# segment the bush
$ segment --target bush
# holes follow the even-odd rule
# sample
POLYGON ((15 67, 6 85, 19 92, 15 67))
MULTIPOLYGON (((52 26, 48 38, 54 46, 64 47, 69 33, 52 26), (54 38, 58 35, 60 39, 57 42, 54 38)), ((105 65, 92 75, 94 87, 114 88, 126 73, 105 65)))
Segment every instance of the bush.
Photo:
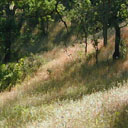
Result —
POLYGON ((22 58, 16 63, 11 63, 4 65, 6 64, 1 64, 0 67, 0 91, 2 91, 6 89, 10 89, 9 90, 17 83, 19 83, 24 80, 27 75, 31 75, 35 72, 36 72, 39 67, 40 67, 42 63, 46 62, 38 56, 34 56, 33 53, 30 57, 26 58, 22 58))

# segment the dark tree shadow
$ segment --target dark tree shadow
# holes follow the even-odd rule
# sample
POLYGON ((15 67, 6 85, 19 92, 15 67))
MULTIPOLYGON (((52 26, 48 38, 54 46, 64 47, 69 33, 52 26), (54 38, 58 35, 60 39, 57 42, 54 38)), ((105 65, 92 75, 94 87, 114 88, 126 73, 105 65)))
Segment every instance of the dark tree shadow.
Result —
POLYGON ((50 31, 49 32, 44 34, 43 31, 40 30, 38 33, 33 35, 32 32, 32 31, 24 33, 14 44, 13 42, 12 51, 12 57, 11 62, 17 61, 21 58, 25 56, 31 56, 29 55, 34 54, 38 53, 38 54, 48 51, 52 50, 55 47, 60 45, 69 46, 67 45, 72 44, 77 41, 72 40, 71 37, 74 33, 74 31, 75 27, 73 27, 69 28, 69 29, 68 33, 63 26, 56 34, 55 32, 55 36, 51 38, 50 35, 50 33, 53 33, 53 31, 56 27, 58 22, 56 21, 55 23, 50 26, 49 30, 52 30, 50 31), (14 48, 15 46, 15 50, 14 48))
POLYGON ((58 32, 54 40, 53 41, 55 45, 60 45, 60 43, 66 46, 68 46, 70 44, 75 43, 72 39, 71 41, 71 36, 74 35, 75 27, 70 27, 68 33, 65 29, 64 31, 65 28, 62 28, 59 32, 59 34, 58 32))

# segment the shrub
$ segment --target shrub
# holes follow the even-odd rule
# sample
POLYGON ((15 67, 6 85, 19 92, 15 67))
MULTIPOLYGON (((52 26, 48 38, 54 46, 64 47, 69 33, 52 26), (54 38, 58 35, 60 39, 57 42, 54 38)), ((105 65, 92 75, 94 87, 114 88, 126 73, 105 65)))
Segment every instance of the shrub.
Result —
POLYGON ((45 62, 43 58, 42 60, 39 56, 36 56, 32 54, 30 57, 26 58, 22 58, 16 63, 1 64, 0 67, 0 91, 2 91, 6 89, 9 89, 10 90, 15 84, 20 82, 24 80, 27 75, 32 75, 35 71, 36 73, 37 69, 41 66, 41 64, 45 62))

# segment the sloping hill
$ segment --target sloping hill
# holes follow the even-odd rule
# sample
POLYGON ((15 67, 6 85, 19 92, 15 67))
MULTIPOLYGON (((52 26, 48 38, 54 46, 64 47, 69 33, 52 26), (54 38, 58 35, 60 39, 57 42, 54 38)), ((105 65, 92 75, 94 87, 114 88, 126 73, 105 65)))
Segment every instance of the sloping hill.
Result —
MULTIPOLYGON (((60 49, 56 52, 47 53, 46 56, 49 56, 49 54, 57 54, 57 56, 47 64, 41 67, 34 77, 27 80, 22 83, 22 85, 16 87, 10 92, 5 92, 1 93, 0 98, 0 127, 17 128, 69 128, 128 128, 128 85, 127 80, 128 76, 127 69, 128 69, 127 58, 123 59, 113 62, 112 59, 113 45, 109 44, 106 49, 102 48, 99 55, 99 63, 97 66, 95 63, 95 53, 91 45, 89 45, 89 52, 85 58, 84 51, 84 44, 77 44, 74 46, 69 47, 66 49, 60 49)), ((110 40, 111 44, 113 41, 113 36, 110 40)), ((125 40, 127 36, 124 33, 125 40)))
POLYGON ((84 96, 81 100, 73 101, 74 100, 66 101, 60 101, 57 103, 52 104, 52 106, 50 106, 51 111, 47 111, 47 108, 46 110, 48 114, 47 115, 44 121, 40 122, 41 121, 36 121, 28 124, 27 127, 30 128, 34 128, 32 127, 39 128, 127 128, 128 126, 128 84, 126 83, 124 87, 115 88, 108 91, 95 93, 90 95, 84 96))

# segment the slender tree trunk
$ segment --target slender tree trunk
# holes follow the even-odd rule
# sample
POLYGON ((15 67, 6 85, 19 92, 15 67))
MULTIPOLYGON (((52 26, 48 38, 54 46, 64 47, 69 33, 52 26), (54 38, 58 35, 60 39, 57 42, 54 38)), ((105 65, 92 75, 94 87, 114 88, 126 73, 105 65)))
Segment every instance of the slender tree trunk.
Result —
POLYGON ((87 35, 85 35, 85 55, 87 52, 88 45, 87 40, 87 35))
POLYGON ((98 44, 96 47, 96 64, 98 64, 98 55, 99 51, 98 48, 98 44))
POLYGON ((115 50, 113 55, 113 59, 118 59, 120 56, 120 52, 119 48, 121 37, 120 32, 120 28, 118 23, 115 23, 115 27, 114 25, 115 29, 115 50))
POLYGON ((86 39, 84 40, 85 46, 85 54, 86 56, 88 46, 88 42, 86 41, 88 41, 88 37, 87 30, 85 29, 87 29, 85 25, 84 26, 84 22, 80 23, 83 24, 84 37, 86 39))
POLYGON ((6 63, 10 61, 11 57, 11 42, 9 38, 7 41, 6 39, 5 52, 4 63, 6 63))
POLYGON ((108 45, 107 44, 107 25, 106 20, 104 24, 103 22, 103 34, 104 42, 104 46, 108 45))
POLYGON ((11 24, 10 23, 6 29, 6 33, 5 46, 5 52, 4 63, 6 63, 10 61, 11 57, 11 26, 10 28, 11 24))
POLYGON ((4 63, 5 63, 9 62, 11 59, 11 48, 12 38, 15 38, 13 37, 12 36, 13 25, 14 21, 15 9, 11 10, 10 10, 9 6, 9 2, 6 6, 6 16, 7 14, 6 22, 7 24, 5 28, 5 43, 4 41, 5 52, 4 61, 3 59, 4 63))
POLYGON ((104 13, 103 20, 103 34, 104 42, 104 46, 108 45, 107 44, 107 33, 108 25, 107 27, 108 21, 108 8, 106 0, 103 0, 104 13))
POLYGON ((96 54, 95 52, 96 65, 97 63, 98 65, 98 53, 99 55, 98 43, 99 43, 94 34, 93 36, 93 45, 95 49, 96 54))
POLYGON ((47 17, 46 29, 48 30, 46 30, 48 34, 49 28, 49 21, 47 17))

